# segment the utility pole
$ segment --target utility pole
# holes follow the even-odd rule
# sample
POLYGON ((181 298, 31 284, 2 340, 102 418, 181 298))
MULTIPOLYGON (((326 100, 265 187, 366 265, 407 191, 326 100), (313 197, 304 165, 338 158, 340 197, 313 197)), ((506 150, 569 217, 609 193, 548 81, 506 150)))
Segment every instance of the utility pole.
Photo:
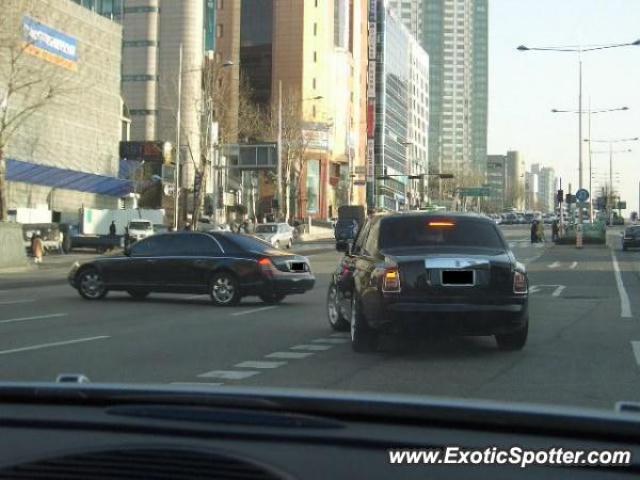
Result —
POLYGON ((610 166, 609 164, 610 169, 609 174, 609 195, 610 199, 609 210, 609 225, 613 227, 613 172, 612 168, 613 162, 613 151, 612 147, 613 143, 611 141, 609 144, 609 160, 610 166))
POLYGON ((280 79, 278 82, 278 121, 277 144, 277 189, 276 198, 278 206, 278 214, 282 209, 282 127, 282 82, 280 79))
POLYGON ((179 207, 180 185, 180 167, 181 145, 181 111, 182 89, 183 48, 183 45, 180 43, 179 52, 178 84, 177 91, 177 101, 176 124, 176 151, 175 174, 175 182, 174 217, 174 228, 177 232, 179 221, 179 207))

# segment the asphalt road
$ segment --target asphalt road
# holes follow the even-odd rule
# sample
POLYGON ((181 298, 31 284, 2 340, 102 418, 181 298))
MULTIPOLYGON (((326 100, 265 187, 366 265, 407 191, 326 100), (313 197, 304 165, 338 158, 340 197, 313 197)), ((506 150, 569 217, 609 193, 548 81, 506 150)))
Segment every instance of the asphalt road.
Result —
POLYGON ((48 284, 28 283, 46 274, 21 274, 19 283, 6 274, 0 281, 0 380, 52 381, 60 373, 84 373, 94 382, 127 382, 262 386, 404 393, 611 408, 617 400, 640 400, 640 300, 636 294, 640 286, 640 252, 621 252, 618 230, 610 231, 610 246, 586 246, 582 251, 570 246, 530 245, 525 227, 503 228, 518 258, 529 267, 531 285, 529 342, 522 352, 500 352, 491 337, 430 338, 401 343, 389 338, 377 354, 353 354, 346 334, 332 332, 326 320, 325 299, 329 275, 338 262, 338 253, 311 250, 310 259, 318 280, 316 288, 304 296, 291 296, 280 306, 267 306, 250 297, 234 308, 214 308, 205 296, 152 295, 147 301, 134 301, 125 294, 113 293, 101 302, 87 302, 62 281, 63 270, 50 268, 48 284))

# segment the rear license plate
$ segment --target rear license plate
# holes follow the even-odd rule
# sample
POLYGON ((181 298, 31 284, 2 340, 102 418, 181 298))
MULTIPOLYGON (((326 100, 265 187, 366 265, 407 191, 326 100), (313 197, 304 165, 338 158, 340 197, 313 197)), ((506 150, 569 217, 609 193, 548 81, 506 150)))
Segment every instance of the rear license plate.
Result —
POLYGON ((291 272, 302 272, 306 271, 306 266, 304 262, 292 262, 290 268, 291 272))
POLYGON ((446 270, 442 272, 442 285, 447 286, 474 286, 474 270, 446 270))

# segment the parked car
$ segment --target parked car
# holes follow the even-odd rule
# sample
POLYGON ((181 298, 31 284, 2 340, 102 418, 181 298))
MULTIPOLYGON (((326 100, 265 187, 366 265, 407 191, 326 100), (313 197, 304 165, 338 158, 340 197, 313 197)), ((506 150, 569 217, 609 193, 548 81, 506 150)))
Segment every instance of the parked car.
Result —
POLYGON ((625 251, 631 248, 636 248, 640 247, 640 225, 628 226, 622 234, 622 250, 625 251))
POLYGON ((308 258, 275 249, 265 242, 248 235, 220 232, 174 232, 150 236, 135 243, 121 255, 104 256, 83 264, 75 263, 68 277, 69 282, 83 298, 90 300, 102 299, 111 291, 125 291, 137 299, 144 299, 152 292, 204 294, 209 293, 214 304, 221 306, 235 305, 245 296, 258 295, 265 303, 278 303, 288 295, 304 293, 313 288, 315 281, 308 258))
POLYGON ((155 233, 154 228, 154 224, 150 220, 140 219, 128 221, 127 227, 130 241, 138 241, 148 237, 155 233))
POLYGON ((375 215, 367 222, 331 277, 327 297, 327 312, 331 329, 351 331, 352 348, 358 352, 374 349, 380 334, 386 332, 402 332, 408 330, 426 330, 426 335, 442 331, 463 335, 494 335, 499 349, 516 350, 525 347, 528 331, 528 281, 525 266, 518 262, 498 227, 488 219, 469 214, 418 214, 375 215))
POLYGON ((269 243, 275 248, 279 248, 283 246, 287 248, 291 248, 293 241, 293 227, 292 227, 286 223, 268 223, 257 225, 255 231, 254 235, 259 238, 269 243))

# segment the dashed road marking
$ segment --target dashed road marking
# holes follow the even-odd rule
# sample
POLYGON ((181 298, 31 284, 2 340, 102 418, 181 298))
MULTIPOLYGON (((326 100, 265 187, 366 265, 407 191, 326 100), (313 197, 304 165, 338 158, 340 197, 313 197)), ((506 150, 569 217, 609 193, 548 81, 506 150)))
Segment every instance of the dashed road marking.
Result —
POLYGON ((172 382, 169 384, 174 385, 196 386, 221 386, 225 384, 221 382, 172 382))
POLYGON ((311 352, 273 352, 273 353, 266 355, 265 358, 282 359, 304 359, 315 354, 311 352))
POLYGON ((233 313, 232 316, 239 316, 246 315, 263 311, 270 310, 278 307, 274 305, 275 306, 267 306, 249 310, 246 310, 238 312, 233 313))
POLYGON ((547 266, 547 267, 552 269, 556 268, 560 266, 560 262, 556 261, 548 265, 547 266))
POLYGON ((552 296, 557 297, 559 297, 562 292, 565 288, 565 286, 563 285, 558 285, 552 294, 552 296))
POLYGON ((75 344, 92 341, 110 338, 109 336, 97 336, 93 337, 89 337, 57 342, 53 342, 49 343, 30 346, 11 349, 5 350, 0 350, 0 355, 9 354, 42 349, 46 348, 62 346, 75 344))
POLYGON ((640 366, 640 341, 631 341, 631 344, 632 348, 636 361, 637 365, 640 366))
POLYGON ((569 267, 569 269, 574 269, 578 266, 578 262, 576 261, 574 261, 569 267))
POLYGON ((14 304, 31 303, 35 301, 34 299, 24 299, 22 300, 2 301, 1 300, 0 305, 10 305, 14 304))
POLYGON ((611 253, 615 279, 620 298, 621 314, 621 318, 631 318, 632 316, 629 298, 623 283, 619 265, 614 252, 612 249, 611 253))
POLYGON ((287 362, 267 361, 245 361, 235 365, 236 368, 243 368, 266 369, 270 369, 277 368, 283 366, 287 364, 287 362))
POLYGON ((349 342, 349 339, 345 338, 318 338, 320 339, 316 339, 312 340, 312 343, 318 343, 337 344, 341 344, 349 342))
POLYGON ((303 345, 298 345, 291 347, 291 350, 297 350, 318 351, 325 351, 330 349, 333 347, 330 345, 322 345, 314 344, 316 345, 301 344, 303 345))
POLYGON ((253 371, 221 370, 215 370, 198 375, 198 377, 203 378, 212 378, 228 380, 242 380, 251 377, 260 373, 259 371, 253 371))
POLYGON ((40 315, 38 316, 22 317, 0 320, 0 324, 19 322, 33 320, 38 320, 43 319, 63 317, 69 315, 66 313, 55 313, 57 314, 40 315))

